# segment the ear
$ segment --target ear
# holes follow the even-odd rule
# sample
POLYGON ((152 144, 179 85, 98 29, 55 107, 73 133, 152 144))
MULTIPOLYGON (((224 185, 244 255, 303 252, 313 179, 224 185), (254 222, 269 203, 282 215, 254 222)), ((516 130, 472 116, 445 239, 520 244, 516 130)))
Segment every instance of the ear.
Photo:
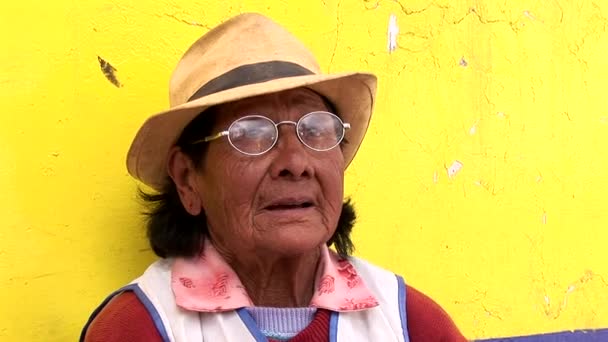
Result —
POLYGON ((173 146, 169 152, 169 157, 167 163, 167 171, 176 186, 176 188, 182 204, 186 211, 191 215, 196 216, 200 214, 202 209, 202 202, 198 188, 197 175, 197 171, 193 162, 178 146, 173 146))

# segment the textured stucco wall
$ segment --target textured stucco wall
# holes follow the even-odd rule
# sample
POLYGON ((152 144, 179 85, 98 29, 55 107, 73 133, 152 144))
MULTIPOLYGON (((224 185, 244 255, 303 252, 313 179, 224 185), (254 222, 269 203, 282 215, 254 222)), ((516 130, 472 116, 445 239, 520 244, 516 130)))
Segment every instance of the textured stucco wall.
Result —
POLYGON ((368 136, 347 174, 347 191, 356 202, 361 218, 354 234, 360 255, 404 275, 408 282, 428 293, 444 306, 469 338, 519 335, 573 329, 608 327, 608 215, 605 195, 608 191, 608 97, 605 92, 608 75, 608 1, 392 1, 388 0, 248 1, 112 1, 104 0, 44 2, 25 0, 0 4, 1 51, 0 86, 0 341, 73 341, 90 311, 106 294, 135 277, 153 258, 145 242, 135 195, 136 184, 125 174, 124 157, 132 136, 146 116, 167 107, 167 79, 180 54, 200 35, 232 14, 253 10, 272 16, 305 41, 326 71, 367 70, 377 73, 380 83, 378 101, 368 136), (389 54, 387 30, 391 13, 396 17, 395 49, 389 54), (102 73, 98 56, 116 68, 114 84, 102 73))

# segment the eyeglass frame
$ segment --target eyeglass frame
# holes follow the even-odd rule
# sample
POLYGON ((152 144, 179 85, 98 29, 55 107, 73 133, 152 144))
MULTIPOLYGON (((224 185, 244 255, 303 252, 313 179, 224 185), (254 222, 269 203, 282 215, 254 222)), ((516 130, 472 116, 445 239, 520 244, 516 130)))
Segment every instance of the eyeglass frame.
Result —
POLYGON ((312 150, 320 152, 328 151, 339 145, 344 140, 346 131, 351 128, 350 123, 346 123, 336 114, 326 111, 314 111, 306 114, 299 118, 297 122, 296 121, 286 120, 276 123, 271 119, 265 116, 256 114, 248 115, 239 118, 233 121, 228 128, 228 129, 192 142, 191 144, 195 144, 213 141, 225 136, 228 138, 229 143, 234 149, 243 154, 251 156, 257 156, 262 155, 270 151, 275 146, 279 139, 279 125, 285 124, 294 125, 298 139, 303 145, 312 150), (268 149, 258 153, 250 153, 243 151, 236 147, 230 138, 230 130, 237 121, 248 118, 257 118, 255 117, 265 119, 274 125, 276 139, 273 142, 268 149), (298 133, 298 126, 304 118, 315 113, 324 113, 336 118, 342 127, 342 135, 336 144, 326 149, 320 149, 314 148, 305 143, 302 138, 298 133))

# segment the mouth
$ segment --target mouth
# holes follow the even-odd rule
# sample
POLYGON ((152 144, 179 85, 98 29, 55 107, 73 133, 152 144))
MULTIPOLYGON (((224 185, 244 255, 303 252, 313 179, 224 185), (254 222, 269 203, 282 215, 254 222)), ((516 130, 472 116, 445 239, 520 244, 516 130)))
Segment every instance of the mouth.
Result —
POLYGON ((295 210, 300 209, 305 209, 310 208, 314 206, 314 202, 309 199, 281 199, 271 203, 263 209, 270 211, 295 210))

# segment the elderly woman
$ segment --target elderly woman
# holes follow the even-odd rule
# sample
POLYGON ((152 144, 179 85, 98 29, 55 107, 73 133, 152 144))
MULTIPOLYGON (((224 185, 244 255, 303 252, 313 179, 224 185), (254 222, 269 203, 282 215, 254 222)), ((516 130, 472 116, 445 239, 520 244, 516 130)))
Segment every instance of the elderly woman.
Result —
POLYGON ((93 314, 80 336, 83 341, 460 341, 464 339, 447 314, 429 298, 404 283, 403 278, 349 255, 354 247, 349 236, 355 216, 353 206, 343 198, 344 171, 353 158, 369 124, 376 87, 376 76, 363 73, 321 74, 313 56, 296 38, 274 22, 258 14, 242 14, 212 29, 189 48, 175 69, 170 84, 171 109, 148 119, 139 131, 129 151, 127 163, 130 174, 159 192, 152 195, 142 194, 152 208, 149 214, 148 235, 152 248, 161 259, 150 266, 140 278, 110 296, 93 314))

